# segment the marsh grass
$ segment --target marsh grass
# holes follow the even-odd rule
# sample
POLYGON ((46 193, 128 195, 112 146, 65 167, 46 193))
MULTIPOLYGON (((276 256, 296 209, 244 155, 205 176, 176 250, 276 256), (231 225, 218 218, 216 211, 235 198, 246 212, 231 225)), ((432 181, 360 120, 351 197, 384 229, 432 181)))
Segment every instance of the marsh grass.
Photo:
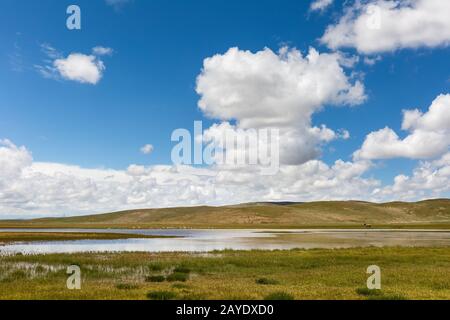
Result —
POLYGON ((264 285, 275 285, 279 284, 279 281, 273 279, 265 278, 258 278, 256 281, 257 284, 264 285))
POLYGON ((182 273, 189 274, 191 272, 190 268, 189 268, 185 266, 179 266, 174 269, 174 273, 182 273))
POLYGON ((383 294, 381 290, 373 290, 366 288, 362 287, 364 288, 360 288, 356 289, 356 293, 359 295, 364 296, 381 296, 383 294))
POLYGON ((161 275, 157 275, 155 276, 147 276, 145 279, 146 282, 155 282, 155 283, 159 282, 163 282, 167 279, 163 276, 161 275))
POLYGON ((264 297, 264 300, 276 300, 280 301, 281 300, 294 300, 294 296, 292 294, 285 292, 281 291, 277 291, 279 292, 274 292, 264 297))
POLYGON ((172 285, 172 288, 179 289, 190 289, 191 287, 191 286, 181 283, 176 283, 172 285))
POLYGON ((139 285, 135 284, 127 283, 118 283, 117 285, 116 283, 116 288, 120 290, 134 290, 139 288, 139 285))
POLYGON ((167 281, 172 282, 186 282, 189 278, 189 274, 187 273, 177 272, 175 272, 166 277, 167 281))
POLYGON ((147 295, 148 298, 154 300, 171 300, 175 299, 177 295, 175 292, 171 291, 151 291, 153 292, 149 292, 147 295))
POLYGON ((0 256, 0 299, 148 299, 147 294, 155 293, 148 298, 201 299, 261 299, 268 298, 321 299, 450 299, 450 248, 369 248, 325 250, 256 251, 216 251, 207 255, 180 253, 100 253, 0 256), (382 292, 378 294, 369 293, 364 289, 367 281, 366 268, 372 264, 380 265, 382 274, 382 292), (66 267, 73 264, 80 265, 82 274, 82 290, 66 290, 66 267), (169 277, 175 281, 147 282, 147 277, 169 277), (170 294, 156 294, 159 292, 170 292, 170 294))
POLYGON ((160 263, 150 263, 148 266, 149 270, 152 271, 162 271, 164 270, 164 266, 160 263))
POLYGON ((131 234, 109 233, 93 233, 71 232, 0 232, 0 243, 24 242, 49 241, 62 241, 85 240, 115 240, 119 239, 142 238, 174 238, 174 237, 131 234))
POLYGON ((400 294, 392 293, 394 294, 386 294, 371 296, 369 296, 368 300, 396 300, 394 301, 409 300, 404 295, 400 294))
POLYGON ((18 281, 27 279, 27 274, 25 271, 21 270, 15 270, 8 274, 4 278, 0 280, 0 282, 10 282, 10 283, 18 281))

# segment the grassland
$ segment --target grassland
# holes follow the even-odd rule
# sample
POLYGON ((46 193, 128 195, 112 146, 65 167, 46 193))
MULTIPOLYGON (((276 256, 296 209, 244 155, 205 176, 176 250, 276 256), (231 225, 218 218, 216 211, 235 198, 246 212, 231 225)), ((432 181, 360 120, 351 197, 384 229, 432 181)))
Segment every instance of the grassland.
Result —
POLYGON ((20 255, 0 257, 0 299, 271 299, 450 299, 450 248, 395 248, 371 248, 328 250, 254 251, 245 252, 227 251, 204 254, 170 253, 150 254, 146 253, 100 254, 65 254, 28 256, 20 255), (366 287, 367 267, 374 264, 380 266, 382 271, 382 291, 368 291, 366 287), (82 290, 66 290, 66 268, 70 265, 79 265, 82 271, 82 290))
POLYGON ((77 217, 41 219, 22 221, 0 221, 0 228, 248 228, 351 228, 367 226, 389 228, 431 228, 450 229, 450 199, 435 199, 415 203, 395 202, 381 204, 355 201, 337 202, 281 203, 259 203, 220 207, 200 207, 133 210, 113 213, 77 217))
POLYGON ((27 232, 0 232, 0 245, 9 243, 14 242, 23 242, 46 241, 59 241, 82 240, 112 240, 119 239, 142 238, 168 238, 163 236, 153 236, 133 234, 107 233, 73 233, 51 232, 35 232, 31 233, 27 232))

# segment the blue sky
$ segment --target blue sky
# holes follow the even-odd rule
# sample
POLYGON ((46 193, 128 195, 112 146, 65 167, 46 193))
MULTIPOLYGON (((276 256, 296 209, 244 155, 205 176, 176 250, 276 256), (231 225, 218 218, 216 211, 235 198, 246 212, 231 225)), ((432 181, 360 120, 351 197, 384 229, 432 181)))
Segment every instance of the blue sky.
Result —
MULTIPOLYGON (((366 101, 354 106, 337 106, 327 102, 312 114, 312 127, 324 124, 332 130, 347 129, 351 138, 334 140, 321 146, 321 155, 316 159, 330 166, 337 160, 352 161, 354 152, 361 148, 368 134, 389 126, 401 139, 409 134, 401 129, 404 109, 419 109, 425 113, 436 97, 449 91, 450 81, 450 54, 446 39, 435 45, 407 45, 366 53, 355 45, 336 48, 320 40, 328 26, 337 24, 346 11, 339 0, 322 11, 310 10, 311 1, 281 0, 226 0, 177 0, 127 1, 115 7, 105 1, 3 0, 0 6, 0 33, 2 41, 0 48, 0 139, 7 139, 17 146, 25 146, 35 163, 56 163, 87 168, 105 168, 123 171, 133 164, 149 167, 156 165, 171 165, 171 133, 178 128, 192 129, 194 120, 203 120, 205 128, 220 120, 207 117, 197 106, 200 96, 196 92, 196 78, 200 75, 205 58, 225 54, 232 46, 255 53, 269 47, 275 53, 282 47, 296 48, 306 55, 310 46, 322 53, 340 53, 358 58, 359 62, 344 70, 349 79, 359 79, 365 88, 366 101), (51 46, 64 58, 73 53, 90 54, 94 46, 112 47, 113 53, 99 58, 106 65, 101 78, 95 85, 60 78, 43 77, 36 66, 48 64, 49 57, 43 50, 44 45, 51 46), (66 29, 66 9, 71 3, 81 7, 82 30, 66 29), (143 154, 139 149, 146 144, 154 145, 152 154, 143 154), (363 62, 368 57, 377 61, 372 65, 363 62)), ((422 161, 433 161, 443 154, 431 157, 371 157, 372 165, 361 177, 378 179, 382 185, 391 185, 396 176, 402 174, 409 176, 422 161)), ((6 205, 4 211, 15 211, 6 205)))

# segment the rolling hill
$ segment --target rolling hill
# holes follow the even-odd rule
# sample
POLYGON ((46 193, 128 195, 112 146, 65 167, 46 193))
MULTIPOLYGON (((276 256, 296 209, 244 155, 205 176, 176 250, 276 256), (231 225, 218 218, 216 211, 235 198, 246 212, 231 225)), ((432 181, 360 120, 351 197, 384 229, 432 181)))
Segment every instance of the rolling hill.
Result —
POLYGON ((210 207, 206 206, 175 208, 134 210, 88 216, 59 218, 51 218, 21 221, 0 221, 0 228, 18 227, 23 228, 37 228, 41 227, 62 228, 66 227, 79 228, 282 228, 349 227, 377 226, 390 227, 433 227, 450 228, 450 199, 437 199, 413 203, 395 202, 381 204, 357 201, 342 201, 299 203, 286 202, 274 203, 256 203, 219 207, 210 207))

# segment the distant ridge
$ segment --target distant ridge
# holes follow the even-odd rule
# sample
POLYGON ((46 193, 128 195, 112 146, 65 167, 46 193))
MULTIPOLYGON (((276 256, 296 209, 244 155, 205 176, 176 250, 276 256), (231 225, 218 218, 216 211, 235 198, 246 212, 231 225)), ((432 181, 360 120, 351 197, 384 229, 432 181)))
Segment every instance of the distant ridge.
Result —
POLYGON ((299 228, 322 227, 366 227, 370 226, 395 227, 421 227, 450 228, 450 199, 434 199, 411 203, 404 202, 376 203, 357 201, 291 202, 261 202, 219 207, 200 206, 196 207, 132 210, 87 216, 58 218, 50 218, 22 221, 0 221, 0 228, 8 228, 13 227, 24 228, 28 227, 37 228, 299 228))
POLYGON ((283 206, 294 205, 303 204, 306 202, 293 202, 285 201, 282 201, 278 202, 259 202, 249 203, 239 204, 242 205, 276 205, 283 206))

